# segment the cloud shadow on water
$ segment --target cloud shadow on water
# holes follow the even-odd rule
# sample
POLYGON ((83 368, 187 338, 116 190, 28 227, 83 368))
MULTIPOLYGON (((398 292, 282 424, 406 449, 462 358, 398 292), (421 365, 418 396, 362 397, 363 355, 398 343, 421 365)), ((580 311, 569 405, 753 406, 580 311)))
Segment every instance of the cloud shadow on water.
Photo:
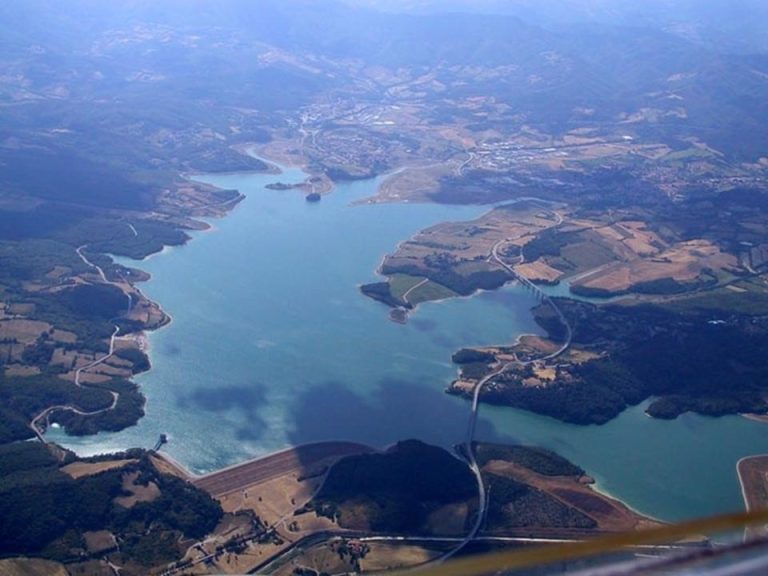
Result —
MULTIPOLYGON (((352 440, 380 448, 400 440, 415 438, 450 449, 454 445, 465 441, 469 422, 470 406, 468 401, 457 399, 446 401, 445 392, 417 383, 393 379, 386 379, 381 381, 375 393, 367 399, 352 391, 343 383, 328 381, 307 389, 296 398, 292 413, 295 419, 293 432, 290 436, 290 444, 297 445, 318 441, 343 440, 352 440)), ((490 421, 481 417, 477 424, 477 436, 487 441, 512 442, 511 438, 499 435, 490 421)))
POLYGON ((535 307, 537 303, 534 297, 528 292, 524 292, 522 287, 517 290, 504 290, 484 291, 477 296, 477 298, 502 305, 506 308, 514 309, 516 310, 520 308, 522 303, 529 299, 531 308, 535 307))
POLYGON ((222 414, 231 411, 238 412, 243 424, 236 429, 237 439, 247 441, 255 441, 262 438, 267 428, 266 421, 259 415, 259 411, 266 403, 266 387, 262 384, 257 382, 249 385, 232 385, 220 387, 196 388, 187 395, 179 398, 178 403, 179 407, 222 414))
POLYGON ((173 343, 165 343, 162 347, 162 352, 167 356, 173 357, 181 355, 181 348, 177 345, 173 343))
POLYGON ((461 347, 461 342, 467 342, 472 340, 466 339, 462 340, 454 336, 442 334, 435 334, 430 337, 431 341, 435 343, 438 346, 451 349, 457 349, 461 347))
POLYGON ((437 322, 431 319, 417 317, 409 319, 409 323, 420 332, 430 332, 434 331, 437 327, 437 322))

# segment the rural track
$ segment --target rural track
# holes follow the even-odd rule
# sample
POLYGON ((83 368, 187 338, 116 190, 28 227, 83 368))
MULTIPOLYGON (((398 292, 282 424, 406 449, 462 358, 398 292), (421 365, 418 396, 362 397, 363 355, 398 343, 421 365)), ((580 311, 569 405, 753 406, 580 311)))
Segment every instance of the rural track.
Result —
MULTIPOLYGON (((49 406, 31 420, 30 427, 41 442, 45 443, 44 433, 47 428, 48 419, 54 411, 70 411, 82 416, 94 416, 114 409, 119 399, 119 394, 113 390, 108 390, 112 397, 112 401, 109 406, 95 411, 84 411, 72 404, 49 406), (42 420, 47 424, 43 427, 38 426, 42 420)), ((81 374, 103 363, 114 355, 115 345, 120 329, 116 324, 110 337, 108 353, 81 367, 75 371, 74 384, 81 389, 91 387, 86 384, 81 383, 81 374)), ((85 264, 96 271, 102 282, 109 285, 115 285, 115 283, 109 280, 101 267, 92 262, 84 255, 83 251, 88 244, 77 247, 76 253, 85 264)), ((127 294, 128 302, 128 311, 130 311, 131 303, 131 296, 127 294)))

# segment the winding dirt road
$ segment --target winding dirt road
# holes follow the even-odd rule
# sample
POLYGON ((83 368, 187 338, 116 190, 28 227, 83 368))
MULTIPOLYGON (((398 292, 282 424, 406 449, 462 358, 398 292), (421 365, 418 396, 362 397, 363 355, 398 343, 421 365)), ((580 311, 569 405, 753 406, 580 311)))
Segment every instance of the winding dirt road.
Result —
MULTIPOLYGON (((90 412, 84 411, 71 404, 50 406, 42 411, 30 421, 30 427, 41 442, 45 442, 44 433, 48 426, 50 416, 54 411, 67 410, 83 416, 91 416, 100 414, 114 409, 120 396, 117 392, 110 390, 112 401, 108 407, 90 412)), ((74 384, 81 389, 88 386, 81 383, 81 374, 103 363, 114 355, 115 345, 120 329, 116 324, 110 338, 108 353, 81 367, 75 371, 74 384)), ((116 284, 108 280, 103 269, 88 259, 83 252, 87 245, 82 245, 76 249, 76 253, 85 264, 96 271, 103 283, 112 285, 116 284)), ((131 297, 126 294, 128 301, 128 310, 130 310, 131 302, 131 297)))

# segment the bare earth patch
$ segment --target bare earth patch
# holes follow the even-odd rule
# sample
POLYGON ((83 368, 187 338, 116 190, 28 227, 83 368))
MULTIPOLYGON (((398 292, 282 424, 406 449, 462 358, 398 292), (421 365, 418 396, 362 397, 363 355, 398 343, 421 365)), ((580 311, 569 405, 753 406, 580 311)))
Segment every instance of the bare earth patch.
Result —
POLYGON ((12 364, 5 367, 5 375, 11 377, 15 376, 20 377, 25 377, 37 375, 41 373, 40 369, 35 366, 30 366, 19 364, 12 364))
POLYGON ((657 526, 657 522, 635 512, 619 501, 598 492, 575 476, 545 476, 512 462, 492 460, 483 469, 494 474, 505 476, 534 487, 561 501, 565 504, 582 512, 597 522, 599 531, 623 532, 657 526))
POLYGON ((9 303, 6 307, 6 312, 10 315, 16 315, 27 316, 34 313, 35 309, 35 305, 30 303, 9 303))
POLYGON ((84 532, 83 536, 85 540, 87 551, 91 554, 95 555, 104 553, 116 547, 117 543, 114 536, 111 532, 104 530, 94 531, 84 532))
POLYGON ((62 467, 61 471, 76 479, 97 474, 104 471, 123 467, 129 464, 137 462, 135 459, 118 460, 99 462, 75 462, 62 467))
POLYGON ((429 195, 439 188, 440 179, 450 173, 450 167, 438 166, 423 168, 417 167, 404 169, 386 179, 379 188, 376 195, 364 202, 368 203, 422 201, 430 201, 429 195))
POLYGON ((538 261, 531 263, 526 263, 516 266, 516 271, 532 282, 554 283, 560 280, 564 275, 564 273, 550 266, 546 263, 542 261, 538 261))
POLYGON ((659 252, 652 257, 637 257, 629 261, 615 262, 577 280, 574 285, 617 293, 631 291, 633 287, 645 283, 668 279, 684 284, 696 281, 707 269, 728 271, 737 269, 739 265, 738 258, 722 252, 717 246, 706 240, 693 240, 674 245, 663 251, 659 252))
POLYGON ((63 565, 55 562, 40 559, 18 558, 0 560, 0 576, 67 576, 69 574, 63 565))
POLYGON ((54 329, 52 336, 53 339, 58 342, 70 344, 77 342, 77 335, 71 332, 64 330, 58 329, 54 329))
MULTIPOLYGON (((359 562, 361 573, 372 573, 395 569, 417 566, 435 558, 440 555, 442 551, 428 549, 422 546, 410 545, 401 545, 378 542, 365 542, 369 550, 359 562)), ((335 547, 335 541, 312 547, 293 562, 284 565, 274 572, 275 576, 290 576, 295 574, 294 569, 298 567, 305 567, 314 570, 318 573, 341 574, 353 573, 351 564, 348 557, 341 559, 335 547)))
MULTIPOLYGON (((737 470, 741 486, 746 509, 749 511, 759 510, 768 508, 768 455, 760 455, 741 459, 737 465, 737 470)), ((768 526, 759 526, 748 529, 749 533, 756 536, 765 536, 768 532, 768 526)))
MULTIPOLYGON (((339 528, 330 520, 310 512, 294 515, 294 511, 301 509, 312 497, 321 484, 331 464, 345 455, 371 452, 371 448, 358 444, 343 442, 328 442, 300 446, 199 477, 194 478, 178 464, 165 455, 153 455, 152 460, 159 470, 189 480, 218 500, 225 512, 234 514, 248 512, 257 516, 268 526, 274 526, 282 543, 250 541, 241 553, 226 553, 214 563, 215 572, 238 574, 246 573, 286 548, 294 541, 317 532, 339 528)), ((228 540, 236 528, 222 525, 204 546, 207 551, 228 540)), ((195 567, 194 573, 207 573, 203 565, 195 567)))
POLYGON ((183 467, 165 455, 152 454, 150 458, 153 465, 159 472, 177 477, 187 481, 191 481, 191 476, 183 467))
POLYGON ((560 346, 560 345, 546 338, 535 335, 524 335, 519 338, 519 344, 525 347, 531 351, 542 355, 550 354, 557 350, 560 346))
POLYGON ((115 503, 129 509, 139 502, 151 502, 157 499, 161 494, 159 487, 154 482, 150 482, 145 486, 135 483, 139 476, 139 471, 123 475, 122 489, 131 494, 128 496, 121 496, 114 499, 115 503))
POLYGON ((420 546, 408 545, 398 545, 372 541, 369 545, 370 549, 365 558, 361 562, 361 567, 364 571, 373 572, 418 566, 438 557, 443 551, 428 549, 420 546))
MULTIPOLYGON (((83 371, 80 375, 80 382, 90 384, 98 384, 107 382, 113 379, 112 377, 101 374, 94 373, 83 371)), ((75 372, 73 371, 68 373, 60 375, 59 377, 66 380, 74 381, 75 377, 75 372)))
POLYGON ((19 342, 28 343, 33 343, 42 333, 50 330, 52 326, 46 322, 22 319, 12 319, 10 320, 4 320, 0 322, 0 339, 15 339, 19 342))

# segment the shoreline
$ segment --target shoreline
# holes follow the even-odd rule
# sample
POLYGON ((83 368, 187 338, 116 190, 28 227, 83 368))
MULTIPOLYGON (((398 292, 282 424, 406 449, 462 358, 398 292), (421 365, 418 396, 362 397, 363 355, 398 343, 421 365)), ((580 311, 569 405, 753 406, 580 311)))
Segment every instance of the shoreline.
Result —
POLYGON ((605 497, 620 503, 633 513, 659 523, 664 524, 669 524, 669 522, 650 514, 639 510, 624 500, 616 496, 602 486, 600 480, 591 475, 587 475, 594 481, 588 486, 588 488, 605 497))
MULTIPOLYGON (((173 467, 192 480, 224 472, 231 469, 236 469, 250 462, 260 461, 301 448, 303 445, 289 447, 242 462, 236 463, 221 469, 212 471, 201 475, 195 474, 187 469, 182 463, 177 461, 171 456, 163 453, 162 457, 173 467)), ((485 292, 496 292, 507 289, 514 289, 519 286, 519 282, 515 283, 513 277, 511 282, 495 290, 477 289, 472 294, 449 296, 431 301, 439 303, 455 298, 469 299, 481 295, 485 292)), ((165 246, 160 250, 148 256, 139 261, 147 260, 159 254, 170 253, 175 246, 165 246)), ((173 317, 162 309, 159 303, 155 303, 167 319, 164 324, 153 329, 153 331, 173 322, 173 317)), ((228 215, 239 203, 229 204, 226 211, 211 217, 222 218, 228 215)), ((622 501, 615 498, 606 491, 596 489, 597 492, 620 502, 636 513, 641 514, 622 501)), ((515 334, 514 343, 519 342, 525 335, 542 336, 535 333, 515 334)), ((212 232, 217 230, 216 226, 209 225, 204 229, 198 230, 204 232, 212 232)), ((264 171, 247 171, 238 173, 253 173, 264 174, 264 171)), ((182 245, 192 241, 196 237, 190 236, 182 245)), ((421 303, 414 306, 413 311, 417 310, 421 303)), ((399 245, 410 240, 405 238, 399 245)), ((381 276, 379 268, 376 275, 381 276)), ((276 167, 278 174, 282 172, 276 167)), ((379 267, 383 264, 384 256, 379 267)), ((276 172, 267 171, 271 174, 276 172)), ((153 369, 151 365, 149 372, 153 369)), ((265 159, 272 162, 269 158, 265 159)))
MULTIPOLYGON (((125 334, 121 338, 132 340, 138 349, 146 354, 150 367, 142 372, 142 376, 149 373, 155 368, 150 354, 150 338, 148 333, 157 331, 171 324, 174 319, 163 307, 161 303, 147 297, 137 284, 150 281, 153 275, 140 268, 140 264, 158 256, 170 254, 176 248, 185 246, 194 240, 195 236, 189 234, 184 241, 177 245, 164 245, 158 250, 151 252, 140 258, 110 254, 105 254, 114 264, 141 272, 145 277, 138 280, 123 278, 122 282, 127 288, 119 287, 127 295, 126 289, 135 291, 151 305, 155 305, 163 320, 155 326, 147 327, 125 334)), ((238 190, 238 196, 215 206, 220 210, 214 213, 190 217, 191 221, 201 225, 188 228, 190 232, 212 233, 219 229, 209 220, 225 218, 247 197, 238 190)), ((282 174, 286 165, 277 163, 270 159, 257 156, 251 153, 249 155, 267 164, 268 170, 252 170, 228 172, 217 172, 209 174, 282 174)), ((168 463, 189 478, 198 477, 183 465, 168 456, 168 463)), ((206 173, 179 173, 179 177, 191 182, 195 182, 195 177, 206 173)), ((138 386, 139 393, 146 403, 147 399, 138 383, 131 376, 131 381, 138 386)), ((295 445, 284 449, 276 453, 298 449, 295 445)), ((220 190, 224 189, 205 183, 197 182, 220 190)), ((251 152, 256 145, 246 145, 251 152)), ((98 429, 94 434, 110 431, 98 429)), ((244 463, 236 463, 231 466, 236 467, 244 463)), ((271 453, 262 457, 264 458, 275 455, 271 453)), ((306 179, 302 184, 308 184, 306 179)), ((137 425, 137 422, 128 427, 137 425)), ((218 470, 210 473, 221 472, 218 470)))
POLYGON ((311 453, 315 451, 324 451, 344 453, 377 453, 381 451, 362 443, 347 441, 320 441, 294 445, 261 455, 217 469, 202 474, 198 474, 190 470, 183 464, 166 452, 154 451, 153 455, 175 470, 181 477, 194 484, 198 482, 212 479, 218 476, 268 462, 270 460, 287 456, 292 454, 301 461, 301 453, 311 453))
POLYGON ((321 195, 331 194, 336 189, 336 183, 324 174, 319 175, 312 173, 309 169, 309 162, 305 159, 299 162, 289 159, 283 158, 277 159, 264 151, 265 145, 260 145, 256 143, 239 145, 237 151, 250 157, 265 163, 274 170, 267 170, 266 173, 277 175, 284 174, 286 169, 298 169, 306 175, 303 181, 293 186, 293 189, 298 190, 306 194, 315 192, 321 195), (311 181, 316 178, 319 180, 318 186, 319 190, 315 188, 316 184, 311 181))
POLYGON ((768 414, 741 413, 740 416, 748 420, 764 424, 768 424, 768 414))
POLYGON ((738 460, 735 467, 738 479, 745 508, 747 512, 750 512, 750 500, 747 493, 747 488, 745 484, 744 475, 742 468, 742 464, 752 458, 761 457, 758 455, 756 456, 750 456, 742 458, 738 460))
MULTIPOLYGON (((163 307, 160 303, 146 296, 137 284, 152 280, 152 275, 139 267, 141 262, 145 262, 156 256, 170 253, 173 249, 185 246, 193 240, 194 236, 188 234, 183 242, 175 245, 165 244, 158 250, 149 253, 140 258, 134 258, 107 253, 101 253, 112 261, 112 263, 123 268, 139 272, 144 276, 136 280, 126 278, 121 274, 121 282, 105 280, 106 284, 115 286, 131 299, 133 293, 137 294, 151 306, 155 306, 162 319, 154 326, 146 326, 119 336, 120 340, 132 342, 135 347, 146 355, 149 367, 140 373, 144 375, 152 371, 154 367, 150 353, 150 341, 148 333, 157 331, 173 323, 173 317, 163 307), (131 264, 126 264, 129 259, 131 264)), ((238 191, 238 196, 216 205, 209 205, 203 208, 219 207, 219 210, 212 213, 189 217, 189 221, 200 226, 178 226, 183 230, 202 233, 215 232, 217 228, 205 219, 223 218, 230 214, 247 196, 238 191)), ((148 400, 142 389, 141 385, 134 380, 138 374, 133 374, 127 379, 137 387, 138 394, 146 404, 148 400)), ((92 435, 96 435, 102 432, 114 432, 116 431, 98 428, 92 435)), ((179 172, 180 177, 191 181, 195 181, 189 176, 179 172)), ((137 421, 124 429, 136 426, 145 414, 142 414, 137 421)), ((38 437, 41 441, 48 443, 44 433, 38 437)), ((187 470, 176 462, 173 466, 187 472, 187 470)), ((126 317, 131 311, 130 307, 128 311, 119 318, 126 317)), ((114 410, 114 405, 107 410, 114 410)), ((100 452, 104 454, 109 452, 100 452)))
POLYGON ((754 454, 756 455, 746 456, 738 460, 736 464, 736 470, 746 511, 749 512, 753 511, 755 508, 751 492, 752 487, 748 486, 748 480, 746 479, 747 471, 744 469, 746 465, 752 461, 767 460, 766 465, 768 468, 768 454, 754 454))
MULTIPOLYGON (((485 211, 471 221, 475 221, 491 213, 496 209, 527 202, 538 202, 558 205, 562 203, 527 196, 506 201, 493 203, 472 205, 485 211)), ((478 288, 468 295, 458 294, 421 302, 415 305, 411 304, 407 312, 415 312, 421 304, 432 302, 441 302, 453 299, 467 299, 486 292, 497 292, 514 283, 521 284, 518 278, 511 276, 509 280, 497 289, 478 288)), ((382 269, 388 256, 395 254, 407 243, 414 241, 423 230, 420 230, 408 238, 397 243, 394 249, 382 256, 374 272, 377 278, 388 283, 392 275, 383 274, 382 269)), ((414 167, 404 166, 384 175, 384 178, 378 188, 384 186, 389 178, 414 167)), ((380 203, 366 200, 359 205, 374 205, 380 203)), ((430 226, 429 228, 433 228, 448 222, 444 221, 430 226)), ((422 203, 440 205, 440 203, 426 201, 422 203)), ((426 280, 433 282, 428 277, 424 276, 426 280)), ((400 201, 401 205, 409 202, 400 201)), ((358 288, 366 284, 362 283, 358 288)), ((568 298, 572 297, 569 292, 568 298)))
MULTIPOLYGON (((279 168, 279 164, 264 157, 260 157, 252 152, 261 145, 252 141, 251 143, 238 144, 231 146, 232 149, 241 154, 264 162, 269 167, 264 172, 277 175, 283 173, 279 168)), ((243 173, 252 172, 254 171, 237 171, 231 173, 243 173)), ((287 165, 287 162, 282 164, 287 165)))
MULTIPOLYGON (((766 497, 766 485, 768 485, 768 454, 757 454, 741 458, 736 464, 736 471, 746 512, 750 513, 765 509, 768 504, 768 497, 766 497)), ((745 539, 752 537, 764 537, 768 532, 768 525, 762 524, 744 528, 743 534, 745 539)))
MULTIPOLYGON (((116 265, 141 272, 145 276, 139 280, 123 278, 122 281, 127 288, 119 287, 126 295, 130 294, 125 290, 133 290, 151 305, 155 306, 163 319, 155 326, 142 328, 121 336, 121 338, 133 341, 137 348, 146 354, 150 367, 140 374, 145 375, 155 369, 152 360, 149 334, 172 324, 173 316, 164 309, 161 303, 147 297, 137 284, 150 281, 153 275, 140 268, 140 263, 155 257, 170 254, 174 249, 185 246, 194 240, 195 236, 189 234, 184 241, 177 245, 164 245, 158 250, 151 252, 140 258, 134 258, 104 253, 116 265)), ((189 228, 189 232, 212 233, 219 229, 208 219, 219 219, 227 216, 247 197, 238 190, 238 197, 216 205, 220 211, 209 214, 191 217, 191 221, 200 224, 200 226, 189 228)), ((255 170, 209 173, 214 174, 282 174, 281 165, 269 159, 251 155, 268 165, 268 170, 255 170)), ((198 477, 179 462, 167 455, 167 463, 188 478, 198 477)), ((191 182, 196 182, 194 178, 195 174, 187 173, 179 173, 180 177, 191 182)), ((264 458, 287 451, 294 450, 299 446, 294 446, 260 457, 264 458)), ((139 393, 146 403, 147 399, 140 385, 134 381, 135 374, 130 380, 138 387, 139 393)), ((99 429, 93 435, 112 431, 99 429)), ((199 183, 220 190, 224 189, 205 183, 199 183)), ((231 465, 233 467, 241 466, 242 462, 231 465)), ((197 173, 198 177, 206 173, 197 173)), ((137 422, 128 427, 137 426, 137 422)), ((210 473, 216 473, 222 470, 217 470, 210 473)), ((99 452, 104 455, 109 452, 99 452)))

